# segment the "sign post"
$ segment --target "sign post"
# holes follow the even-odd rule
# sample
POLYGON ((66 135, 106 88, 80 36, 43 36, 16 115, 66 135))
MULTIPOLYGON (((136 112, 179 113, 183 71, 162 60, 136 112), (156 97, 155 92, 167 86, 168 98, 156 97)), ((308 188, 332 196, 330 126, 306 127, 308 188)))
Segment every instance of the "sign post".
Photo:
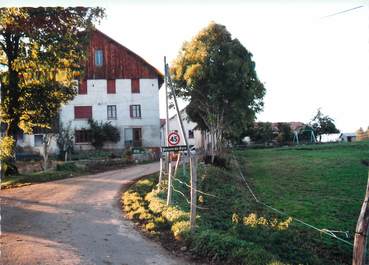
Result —
POLYGON ((177 100, 174 88, 170 77, 168 74, 168 66, 166 63, 165 67, 166 73, 166 78, 168 78, 168 82, 172 93, 173 99, 175 106, 175 110, 176 108, 178 122, 180 126, 180 130, 185 142, 190 162, 191 193, 190 206, 191 207, 190 216, 191 231, 194 231, 196 224, 196 218, 197 196, 196 192, 197 174, 197 165, 196 156, 192 157, 189 145, 184 128, 183 123, 178 106, 177 100))
POLYGON ((180 141, 180 137, 177 132, 172 132, 168 134, 167 143, 168 143, 168 147, 164 147, 164 151, 162 147, 162 149, 163 151, 168 153, 169 164, 168 177, 168 188, 167 201, 167 205, 170 205, 172 201, 172 173, 173 175, 172 166, 172 162, 169 153, 170 152, 174 151, 174 148, 178 145, 180 141))

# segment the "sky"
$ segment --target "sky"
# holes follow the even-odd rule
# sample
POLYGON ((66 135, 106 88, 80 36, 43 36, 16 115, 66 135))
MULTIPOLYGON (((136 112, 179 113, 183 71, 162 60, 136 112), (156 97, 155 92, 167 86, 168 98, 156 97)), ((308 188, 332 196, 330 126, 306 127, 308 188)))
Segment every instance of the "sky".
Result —
MULTIPOLYGON (((315 0, 305 1, 269 0, 250 1, 224 0, 198 0, 178 1, 174 0, 70 1, 35 1, 2 1, 2 6, 100 6, 106 8, 106 17, 96 27, 139 55, 162 72, 164 67, 163 60, 165 55, 169 64, 176 58, 184 41, 189 41, 211 21, 225 25, 233 38, 237 38, 252 54, 258 76, 265 86, 264 110, 257 115, 257 121, 283 122, 294 121, 309 122, 319 108, 335 120, 337 127, 343 132, 353 132, 360 127, 366 129, 369 125, 369 5, 367 1, 359 0, 315 0), (354 9, 345 13, 335 14, 350 9, 354 9)), ((165 97, 164 88, 159 91, 161 117, 165 116, 165 97)), ((185 106, 185 102, 181 102, 181 107, 185 106)))

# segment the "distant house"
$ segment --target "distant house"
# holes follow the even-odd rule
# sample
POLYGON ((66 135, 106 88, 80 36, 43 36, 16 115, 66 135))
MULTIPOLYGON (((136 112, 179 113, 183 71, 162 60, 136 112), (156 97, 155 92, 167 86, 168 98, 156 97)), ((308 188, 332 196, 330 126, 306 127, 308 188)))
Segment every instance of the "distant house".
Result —
POLYGON ((292 132, 297 131, 298 131, 306 126, 307 125, 301 122, 272 122, 271 124, 273 131, 278 132, 279 130, 278 125, 282 123, 287 124, 290 126, 292 132))
POLYGON ((356 141, 356 134, 354 133, 341 133, 339 137, 339 140, 343 142, 352 142, 356 141))
MULTIPOLYGON (((199 134, 201 132, 197 131, 196 133, 196 130, 197 124, 191 121, 188 117, 186 112, 186 108, 185 108, 180 111, 180 113, 183 123, 184 128, 189 145, 197 146, 196 145, 196 141, 195 134, 199 134)), ((180 125, 178 121, 177 114, 176 114, 169 119, 169 128, 171 132, 174 131, 178 132, 181 137, 180 126, 180 125)), ((179 144, 181 145, 185 145, 185 141, 182 136, 179 144)))
MULTIPOLYGON (((163 82, 163 75, 156 69, 138 55, 98 30, 92 32, 87 54, 88 56, 84 78, 78 81, 77 94, 73 100, 61 108, 59 115, 60 121, 65 125, 70 123, 74 134, 75 150, 87 150, 92 148, 89 131, 85 130, 89 127, 87 122, 90 118, 100 122, 108 121, 120 131, 121 140, 117 143, 106 144, 103 148, 120 149, 128 147, 160 147, 159 89, 163 82)), ((20 146, 38 147, 42 142, 42 132, 41 134, 27 135, 21 136, 20 146)))

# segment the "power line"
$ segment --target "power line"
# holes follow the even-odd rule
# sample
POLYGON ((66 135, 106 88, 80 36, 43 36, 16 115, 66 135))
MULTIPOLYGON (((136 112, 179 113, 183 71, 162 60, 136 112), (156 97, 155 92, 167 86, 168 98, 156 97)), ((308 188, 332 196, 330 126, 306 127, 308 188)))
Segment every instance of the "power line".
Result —
POLYGON ((322 19, 325 18, 331 17, 334 16, 348 12, 350 12, 350 11, 358 9, 363 7, 365 6, 359 6, 349 9, 345 10, 335 13, 325 16, 321 17, 322 19))

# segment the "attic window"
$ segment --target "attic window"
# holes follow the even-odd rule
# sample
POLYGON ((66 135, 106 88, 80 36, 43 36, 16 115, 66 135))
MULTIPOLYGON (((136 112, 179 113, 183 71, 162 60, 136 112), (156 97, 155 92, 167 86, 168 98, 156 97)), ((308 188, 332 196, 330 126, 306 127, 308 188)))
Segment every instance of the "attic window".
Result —
POLYGON ((96 49, 95 52, 95 66, 103 66, 103 51, 100 49, 96 49))

